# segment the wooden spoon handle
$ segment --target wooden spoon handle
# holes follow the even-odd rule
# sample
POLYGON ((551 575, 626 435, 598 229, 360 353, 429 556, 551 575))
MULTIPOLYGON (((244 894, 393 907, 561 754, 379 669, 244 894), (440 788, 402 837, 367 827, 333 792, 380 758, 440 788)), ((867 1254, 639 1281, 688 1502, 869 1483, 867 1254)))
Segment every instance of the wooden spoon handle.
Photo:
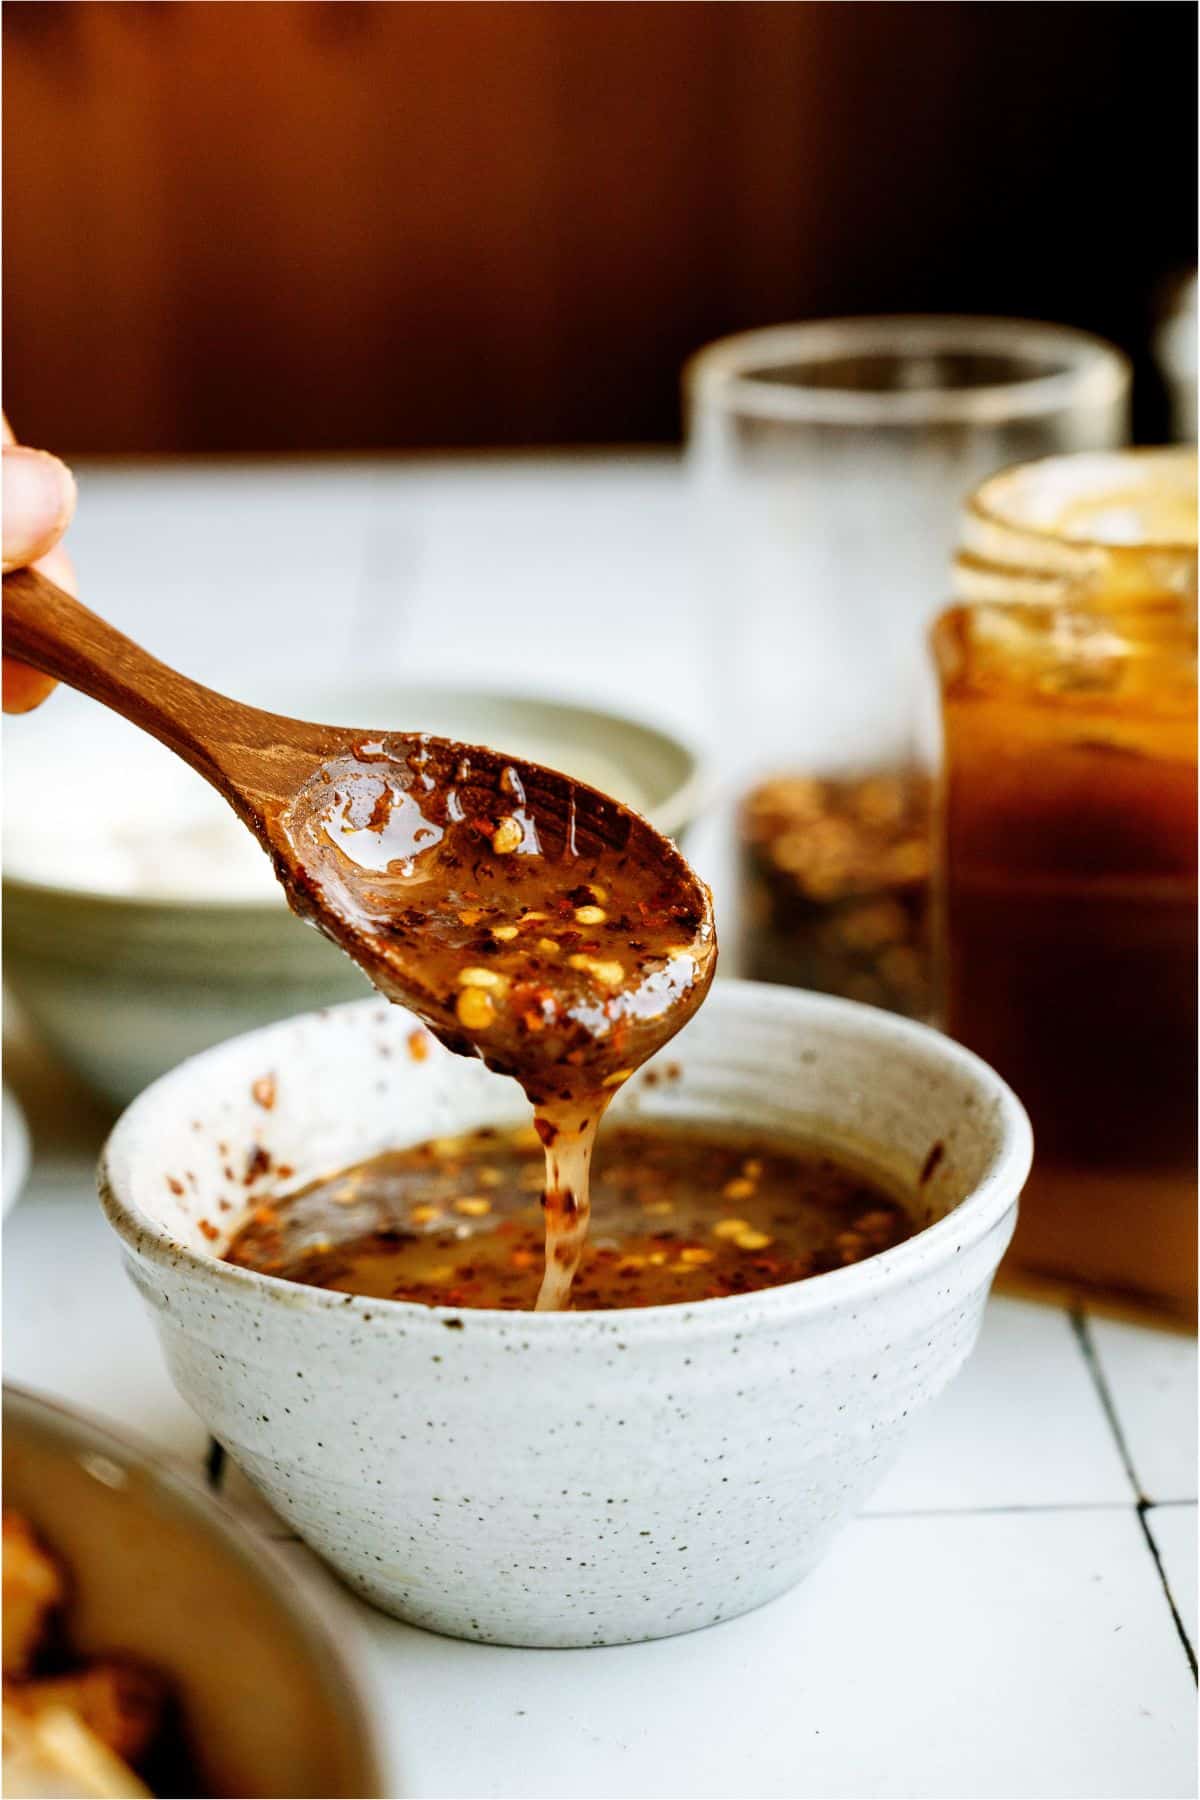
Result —
POLYGON ((185 677, 153 657, 36 570, 27 568, 3 575, 3 652, 90 696, 156 737, 217 787, 244 814, 257 814, 270 799, 284 793, 328 747, 329 729, 278 717, 232 700, 185 677))
POLYGON ((25 663, 95 699, 158 738, 209 779, 225 785, 213 754, 242 708, 165 666, 36 570, 27 567, 3 576, 3 653, 25 663))

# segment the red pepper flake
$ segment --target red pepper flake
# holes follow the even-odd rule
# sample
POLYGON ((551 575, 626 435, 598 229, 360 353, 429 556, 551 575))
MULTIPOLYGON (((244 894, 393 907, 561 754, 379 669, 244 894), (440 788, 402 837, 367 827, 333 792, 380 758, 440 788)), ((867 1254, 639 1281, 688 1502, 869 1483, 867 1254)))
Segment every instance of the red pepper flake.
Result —
POLYGON ((172 1176, 166 1176, 166 1183, 170 1191, 177 1196, 182 1196, 185 1190, 182 1183, 172 1176))
POLYGON ((198 1221, 199 1229, 209 1241, 214 1241, 219 1237, 220 1233, 218 1228, 205 1218, 198 1221))
POLYGON ((244 1184, 250 1186, 259 1176, 268 1172, 271 1167, 271 1157, 265 1148, 261 1145, 255 1145, 248 1157, 244 1179, 244 1184))
POLYGON ((275 1105, 277 1094, 277 1082, 274 1073, 259 1078, 252 1084, 251 1093, 255 1102, 265 1110, 271 1111, 275 1105))

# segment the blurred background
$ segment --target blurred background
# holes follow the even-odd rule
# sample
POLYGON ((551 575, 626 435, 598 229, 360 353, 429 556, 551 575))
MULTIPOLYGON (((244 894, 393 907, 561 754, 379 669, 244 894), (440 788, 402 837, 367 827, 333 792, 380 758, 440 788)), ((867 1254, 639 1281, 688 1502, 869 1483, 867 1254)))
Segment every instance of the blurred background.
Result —
MULTIPOLYGON (((939 1025, 995 1065, 1029 1107, 1039 1150, 1004 1282, 1051 1305, 990 1307, 982 1357, 869 1526, 872 1561, 843 1561, 825 1591, 847 1660, 805 1597, 805 1633, 846 1713, 813 1713, 838 1792, 873 1736, 894 1792, 1192 1793, 1195 1492, 1195 1345, 1090 1314, 1196 1329, 1196 516, 1194 451, 1122 452, 1196 436, 1197 6, 1168 0, 968 3, 373 0, 4 0, 4 404, 20 438, 70 460, 80 495, 68 537, 84 605, 195 680, 285 715, 480 740, 558 766, 636 806, 682 845, 715 894, 723 971, 825 991, 939 1025), (876 1656, 873 1729, 864 1731, 862 1635, 850 1580, 879 1617, 923 1618, 922 1655, 876 1656), (987 529, 965 502, 988 484, 987 529)), ((200 1469, 206 1434, 174 1398, 95 1204, 94 1159, 115 1111, 183 1058, 258 1025, 367 993, 358 968, 290 914, 260 848, 214 791, 147 735, 77 692, 3 725, 5 1055, 0 1182, 5 1221, 7 1375, 122 1419, 200 1469)), ((386 1673, 410 1793, 425 1731, 434 1792, 454 1791, 442 1721, 480 1706, 465 1653, 457 1690, 423 1641, 386 1673)), ((796 1791, 796 1732, 780 1700, 778 1771, 763 1762, 769 1691, 719 1734, 779 1793, 796 1791)), ((655 1785, 704 1704, 690 1679, 638 1737, 655 1785)), ((590 1737, 628 1773, 638 1694, 615 1685, 590 1737)), ((557 1706, 511 1728, 589 1782, 557 1706)), ((717 1783, 703 1730, 693 1747, 702 1792, 717 1783)), ((98 1532, 94 1562, 138 1597, 98 1532)), ((946 1326, 968 1340, 981 1291, 946 1326)), ((801 1668, 799 1637, 766 1660, 801 1668)))
POLYGON ((3 8, 6 403, 25 439, 73 454, 664 443, 679 437, 678 365, 707 339, 776 320, 869 312, 978 311, 1069 322, 1107 336, 1135 358, 1136 435, 1164 435, 1163 399, 1148 351, 1173 278, 1195 266, 1196 8, 1185 4, 662 4, 52 3, 12 0, 3 8))

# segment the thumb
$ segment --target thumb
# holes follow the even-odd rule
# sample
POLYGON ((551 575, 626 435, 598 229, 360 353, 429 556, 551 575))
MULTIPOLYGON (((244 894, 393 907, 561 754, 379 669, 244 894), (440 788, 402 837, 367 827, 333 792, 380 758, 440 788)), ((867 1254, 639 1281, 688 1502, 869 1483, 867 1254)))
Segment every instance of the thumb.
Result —
POLYGON ((4 571, 21 567, 44 555, 62 536, 74 512, 76 493, 74 478, 63 462, 48 453, 21 446, 4 445, 2 463, 2 542, 4 571))

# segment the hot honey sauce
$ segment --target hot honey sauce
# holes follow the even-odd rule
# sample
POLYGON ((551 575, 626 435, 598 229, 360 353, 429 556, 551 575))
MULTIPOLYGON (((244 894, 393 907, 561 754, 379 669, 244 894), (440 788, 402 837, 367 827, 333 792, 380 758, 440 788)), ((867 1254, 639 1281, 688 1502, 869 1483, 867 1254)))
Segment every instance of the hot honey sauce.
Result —
MULTIPOLYGON (((602 1135, 593 1182, 593 1232, 579 1245, 570 1299, 575 1310, 639 1307, 720 1298, 800 1280, 862 1260, 905 1239, 915 1227, 905 1199, 874 1171, 814 1146, 723 1131, 614 1120, 602 1135)), ((545 1178, 539 1136, 527 1126, 481 1130, 393 1151, 319 1181, 256 1212, 227 1250, 228 1261, 262 1273, 348 1293, 458 1307, 530 1309, 544 1287, 541 1196, 545 1178)))

